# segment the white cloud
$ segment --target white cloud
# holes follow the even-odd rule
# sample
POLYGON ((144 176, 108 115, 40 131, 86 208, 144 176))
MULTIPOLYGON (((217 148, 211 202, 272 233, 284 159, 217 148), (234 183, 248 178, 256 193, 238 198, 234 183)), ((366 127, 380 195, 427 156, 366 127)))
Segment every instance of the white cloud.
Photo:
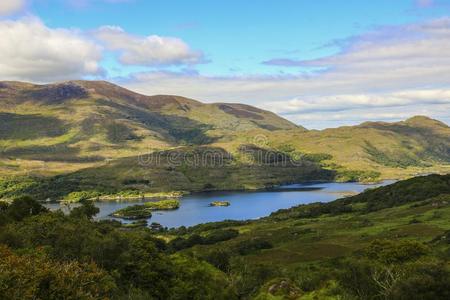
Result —
POLYGON ((27 18, 16 21, 0 21, 0 79, 7 80, 26 80, 38 82, 78 78, 88 75, 96 75, 100 74, 102 70, 99 64, 101 57, 101 50, 97 45, 86 38, 80 33, 74 30, 60 29, 51 29, 47 27, 39 20, 35 18, 27 18))
POLYGON ((1 0, 0 3, 0 16, 5 16, 10 15, 16 13, 20 11, 24 8, 25 4, 25 0, 1 0))
POLYGON ((413 116, 420 115, 428 116, 450 124, 450 118, 446 112, 450 110, 450 104, 432 105, 434 106, 416 104, 405 109, 405 106, 395 107, 390 107, 387 109, 383 107, 367 109, 354 109, 345 111, 324 113, 318 114, 304 113, 288 116, 292 121, 301 124, 305 124, 307 128, 321 129, 346 125, 354 125, 369 121, 381 121, 394 122, 404 120, 413 116))
POLYGON ((305 61, 277 60, 276 68, 280 68, 279 63, 284 62, 292 67, 305 66, 318 67, 321 71, 311 75, 227 77, 202 76, 198 74, 164 73, 159 72, 135 74, 133 78, 124 82, 130 88, 146 94, 178 94, 203 100, 243 102, 275 110, 288 118, 301 124, 309 125, 308 120, 321 117, 324 124, 333 119, 333 124, 345 124, 369 113, 375 114, 386 120, 389 112, 396 111, 396 115, 412 115, 421 112, 450 121, 450 18, 443 18, 423 23, 379 28, 371 32, 334 43, 342 48, 339 53, 318 59, 305 61), (352 114, 357 117, 349 118, 352 114), (339 123, 336 118, 341 118, 339 123))
POLYGON ((198 64, 204 61, 202 52, 192 50, 184 41, 178 38, 170 37, 163 37, 155 35, 151 35, 146 37, 132 35, 124 31, 122 28, 114 26, 103 26, 96 31, 97 38, 102 41, 109 50, 119 51, 120 55, 119 59, 121 63, 128 65, 159 66, 170 65, 198 64))
POLYGON ((286 101, 269 102, 264 104, 266 108, 281 114, 292 114, 312 112, 337 112, 358 109, 386 108, 395 107, 408 107, 414 105, 431 105, 450 104, 450 89, 431 89, 427 90, 411 90, 382 94, 355 94, 328 96, 317 98, 312 98, 294 99, 286 101))

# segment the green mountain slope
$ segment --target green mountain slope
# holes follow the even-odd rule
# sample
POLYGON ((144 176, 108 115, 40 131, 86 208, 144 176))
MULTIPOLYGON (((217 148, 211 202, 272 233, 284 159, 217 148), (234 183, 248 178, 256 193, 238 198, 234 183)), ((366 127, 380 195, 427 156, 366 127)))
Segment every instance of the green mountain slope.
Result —
POLYGON ((144 96, 107 82, 97 81, 72 81, 57 84, 39 85, 17 82, 0 82, 0 177, 19 176, 50 176, 75 173, 79 177, 86 176, 85 181, 92 180, 91 174, 101 174, 117 187, 129 189, 117 183, 126 180, 122 166, 126 166, 134 177, 169 178, 164 180, 148 179, 153 182, 167 182, 144 187, 144 190, 169 189, 197 190, 210 186, 217 189, 228 188, 255 188, 304 179, 324 179, 323 175, 316 178, 306 175, 310 170, 313 175, 319 169, 338 180, 350 180, 373 181, 382 178, 402 178, 421 173, 437 172, 446 173, 450 171, 450 129, 446 124, 424 117, 415 117, 398 123, 368 122, 360 125, 321 130, 307 130, 272 113, 248 105, 221 103, 206 104, 185 97, 166 95, 144 96), (140 158, 151 153, 157 154, 169 150, 188 153, 198 148, 201 153, 207 149, 219 149, 232 158, 221 176, 217 176, 213 168, 176 166, 180 173, 174 175, 160 170, 174 168, 166 165, 150 170, 140 163, 140 158), (307 162, 315 167, 302 170, 296 165, 290 170, 272 165, 269 171, 261 155, 275 156, 279 155, 307 162), (187 178, 191 176, 196 178, 181 179, 174 184, 172 178, 187 178), (202 175, 194 177, 195 172, 202 175))
POLYGON ((208 144, 219 138, 228 136, 234 131, 261 130, 269 132, 274 130, 299 129, 296 125, 269 112, 241 104, 205 104, 184 97, 163 95, 157 96, 144 96, 106 82, 86 81, 75 81, 45 86, 16 82, 2 82, 0 86, 0 151, 2 158, 17 158, 30 161, 30 164, 40 161, 64 163, 90 163, 146 153, 153 149, 165 149, 187 144, 208 144))
POLYGON ((377 122, 367 122, 357 126, 347 126, 319 131, 314 130, 303 132, 288 131, 274 133, 272 141, 274 147, 282 148, 289 144, 292 149, 305 153, 322 153, 330 155, 324 163, 335 169, 376 171, 380 173, 383 178, 401 178, 418 174, 438 171, 445 173, 450 172, 450 127, 443 123, 423 116, 416 116, 405 121, 393 123, 377 122))

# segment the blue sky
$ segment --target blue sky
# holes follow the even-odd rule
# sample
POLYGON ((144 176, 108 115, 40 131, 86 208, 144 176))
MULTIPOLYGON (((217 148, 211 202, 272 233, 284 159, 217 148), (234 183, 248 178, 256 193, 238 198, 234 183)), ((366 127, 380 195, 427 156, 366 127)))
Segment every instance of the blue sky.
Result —
POLYGON ((196 70, 213 75, 220 75, 236 73, 247 74, 269 73, 276 74, 281 72, 296 73, 289 69, 264 65, 260 62, 276 57, 287 57, 299 59, 311 59, 337 52, 336 47, 327 46, 331 41, 359 34, 379 25, 389 25, 402 24, 446 15, 450 11, 438 5, 425 9, 418 8, 415 1, 408 0, 348 1, 306 1, 298 0, 278 1, 238 0, 216 1, 205 0, 151 1, 135 0, 111 2, 105 1, 80 1, 42 0, 33 2, 30 10, 42 19, 46 25, 53 27, 77 28, 88 30, 105 25, 119 26, 129 33, 145 36, 152 34, 179 37, 195 49, 201 49, 210 63, 197 65, 196 70))
POLYGON ((449 122, 450 80, 444 76, 450 67, 450 60, 446 54, 450 28, 450 0, 309 1, 294 0, 274 1, 238 0, 216 1, 197 0, 189 1, 94 0, 6 0, 0 7, 0 34, 7 37, 0 45, 0 79, 45 82, 84 78, 109 80, 146 94, 180 94, 207 102, 218 101, 243 102, 272 110, 300 124, 313 128, 354 124, 367 120, 399 120, 417 114, 426 114, 449 122))

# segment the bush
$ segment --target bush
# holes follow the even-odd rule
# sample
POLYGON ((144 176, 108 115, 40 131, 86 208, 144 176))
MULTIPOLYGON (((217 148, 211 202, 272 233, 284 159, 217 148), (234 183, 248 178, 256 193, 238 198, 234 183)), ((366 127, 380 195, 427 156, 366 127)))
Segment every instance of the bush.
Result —
POLYGON ((203 257, 202 258, 215 267, 220 270, 227 273, 230 269, 230 264, 231 254, 229 251, 223 250, 214 250, 209 252, 203 257))
POLYGON ((418 259, 426 254, 430 252, 430 248, 421 243, 414 241, 405 241, 375 240, 367 247, 365 251, 365 255, 370 259, 375 260, 381 263, 386 264, 395 264, 402 263, 410 261, 414 261, 418 259))
POLYGON ((241 255, 247 255, 256 252, 260 250, 273 248, 273 245, 268 241, 262 239, 256 238, 255 239, 247 240, 240 242, 236 247, 236 251, 241 255))
POLYGON ((395 285, 389 295, 390 299, 402 299, 407 300, 412 299, 423 300, 450 299, 450 271, 444 264, 440 264, 435 262, 425 263, 415 264, 408 268, 408 275, 402 280, 395 285))
POLYGON ((16 300, 29 299, 46 299, 50 300, 65 299, 103 299, 110 298, 116 290, 116 286, 112 277, 106 272, 93 263, 65 262, 61 263, 50 260, 42 251, 38 251, 34 254, 18 255, 14 253, 9 249, 0 245, 0 294, 2 299, 16 300))
POLYGON ((214 231, 203 237, 198 234, 191 234, 188 238, 184 238, 178 237, 169 242, 169 246, 173 251, 177 251, 195 246, 196 245, 208 245, 217 243, 223 241, 229 240, 238 236, 239 232, 233 229, 227 229, 223 230, 218 230, 214 231))
POLYGON ((239 234, 238 230, 232 229, 226 229, 222 230, 218 230, 214 231, 207 235, 202 239, 202 244, 214 244, 218 242, 229 240, 234 238, 238 236, 239 234))

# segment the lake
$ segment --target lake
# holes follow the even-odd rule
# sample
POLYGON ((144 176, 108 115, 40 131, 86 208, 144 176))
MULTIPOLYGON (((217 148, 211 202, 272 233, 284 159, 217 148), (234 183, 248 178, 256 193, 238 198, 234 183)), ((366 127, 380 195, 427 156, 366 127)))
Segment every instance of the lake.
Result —
MULTIPOLYGON (((192 226, 202 223, 221 221, 229 219, 236 220, 242 220, 255 219, 270 215, 274 211, 287 208, 301 204, 306 204, 316 202, 329 202, 347 195, 359 193, 366 189, 389 184, 394 181, 385 181, 378 184, 344 183, 322 183, 300 184, 287 185, 271 190, 248 192, 206 192, 187 195, 181 198, 180 209, 169 211, 155 211, 152 217, 148 220, 149 224, 153 222, 157 222, 166 227, 192 226), (225 207, 212 207, 208 205, 213 201, 228 201, 232 205, 225 207)), ((106 202, 96 202, 95 205, 100 209, 100 213, 96 217, 96 219, 113 219, 110 214, 119 209, 132 205, 138 204, 140 201, 119 202, 112 201, 106 202)), ((67 211, 67 207, 58 205, 60 203, 51 203, 45 205, 52 210, 61 209, 67 211)), ((72 208, 77 204, 71 204, 72 208)))

